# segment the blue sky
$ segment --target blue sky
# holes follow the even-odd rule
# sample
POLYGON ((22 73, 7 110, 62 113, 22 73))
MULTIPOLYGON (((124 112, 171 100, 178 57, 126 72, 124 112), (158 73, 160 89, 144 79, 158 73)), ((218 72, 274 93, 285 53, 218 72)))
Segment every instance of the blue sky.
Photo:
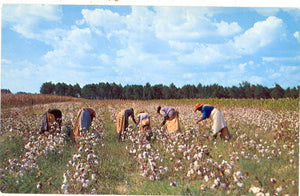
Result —
POLYGON ((38 93, 42 84, 51 81, 55 83, 62 82, 74 85, 78 83, 82 87, 86 84, 105 82, 121 84, 140 84, 145 85, 148 81, 151 85, 160 84, 169 85, 173 83, 178 87, 188 84, 200 84, 207 85, 215 83, 225 86, 237 86, 244 81, 265 86, 272 88, 276 82, 284 88, 298 86, 300 81, 300 9, 292 8, 209 7, 195 6, 191 7, 177 6, 131 6, 71 5, 43 5, 31 4, 23 5, 17 4, 11 5, 3 4, 1 12, 2 16, 1 25, 1 88, 9 89, 14 93, 21 91, 25 92, 38 93))

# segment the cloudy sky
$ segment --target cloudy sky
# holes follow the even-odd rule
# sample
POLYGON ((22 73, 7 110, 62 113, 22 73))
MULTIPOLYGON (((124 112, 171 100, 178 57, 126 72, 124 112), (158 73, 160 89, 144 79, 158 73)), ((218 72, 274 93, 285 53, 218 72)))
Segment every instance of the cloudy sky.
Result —
POLYGON ((200 84, 207 85, 215 83, 225 86, 237 86, 244 81, 269 87, 273 87, 276 82, 284 88, 298 86, 300 81, 300 9, 292 8, 232 8, 228 7, 138 6, 66 5, 23 5, 17 4, 13 5, 3 4, 1 12, 2 16, 1 25, 1 88, 9 89, 14 93, 21 91, 25 92, 38 93, 42 84, 51 81, 55 83, 61 82, 74 85, 78 83, 82 87, 86 84, 105 82, 121 84, 138 84, 145 85, 148 81, 151 85, 160 84, 169 85, 173 83, 178 87, 188 84, 200 84))

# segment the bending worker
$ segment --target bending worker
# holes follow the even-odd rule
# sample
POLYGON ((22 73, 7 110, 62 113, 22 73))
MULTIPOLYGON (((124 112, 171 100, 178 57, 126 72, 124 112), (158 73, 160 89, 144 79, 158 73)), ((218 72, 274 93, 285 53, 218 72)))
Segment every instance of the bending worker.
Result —
POLYGON ((138 117, 137 123, 139 126, 139 131, 144 135, 146 135, 146 139, 149 140, 151 139, 149 138, 151 138, 153 134, 151 130, 150 123, 150 118, 149 114, 143 111, 139 113, 137 119, 138 117))
POLYGON ((58 109, 49 109, 48 111, 43 114, 42 119, 42 124, 40 129, 39 132, 40 133, 42 134, 43 133, 46 131, 51 132, 59 131, 61 130, 62 118, 62 112, 58 109))
POLYGON ((91 124, 93 120, 96 116, 96 114, 94 110, 90 108, 83 108, 79 110, 77 116, 73 129, 73 135, 71 135, 71 139, 72 137, 73 141, 77 141, 79 137, 83 136, 87 131, 89 131, 91 124))
POLYGON ((210 105, 202 104, 198 103, 194 106, 195 108, 194 112, 198 111, 202 112, 202 117, 198 120, 196 120, 197 125, 199 122, 204 120, 210 117, 213 123, 212 128, 213 133, 212 134, 213 137, 216 138, 218 133, 220 132, 220 137, 223 139, 229 139, 230 136, 229 133, 225 120, 221 112, 217 109, 210 105))
POLYGON ((178 131, 179 132, 180 132, 179 119, 179 112, 177 111, 175 111, 175 109, 169 106, 164 106, 162 109, 161 106, 158 106, 157 108, 157 112, 159 115, 161 110, 164 116, 164 119, 160 126, 167 125, 167 129, 169 133, 178 131))
POLYGON ((125 133, 128 126, 128 118, 131 116, 132 119, 135 124, 137 124, 134 117, 134 112, 133 108, 129 108, 131 109, 125 109, 120 111, 117 116, 116 118, 117 126, 117 136, 120 142, 122 136, 122 134, 125 139, 125 133))

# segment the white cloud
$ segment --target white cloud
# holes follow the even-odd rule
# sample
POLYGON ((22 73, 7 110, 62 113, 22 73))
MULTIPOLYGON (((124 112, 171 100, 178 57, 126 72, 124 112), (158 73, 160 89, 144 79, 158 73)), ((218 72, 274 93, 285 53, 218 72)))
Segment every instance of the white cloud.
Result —
POLYGON ((77 65, 83 64, 86 59, 88 53, 92 48, 91 44, 92 46, 93 41, 92 41, 90 29, 86 28, 84 29, 80 29, 76 27, 74 27, 74 28, 66 33, 65 37, 63 37, 61 41, 56 45, 54 50, 48 52, 43 58, 47 64, 51 64, 56 66, 77 65))
MULTIPOLYGON (((226 56, 228 55, 222 51, 222 45, 213 45, 215 44, 205 45, 202 44, 195 47, 194 48, 193 52, 187 54, 181 55, 178 56, 179 63, 185 65, 190 65, 195 66, 200 68, 201 67, 202 69, 210 67, 213 63, 215 67, 217 62, 221 62, 225 60, 230 58, 230 56, 226 56)), ((222 66, 221 64, 218 66, 222 66)))
POLYGON ((61 11, 60 7, 55 6, 51 5, 3 5, 3 11, 2 16, 4 25, 12 24, 12 29, 22 35, 26 38, 35 39, 40 39, 42 33, 40 32, 38 27, 45 22, 55 22, 60 20, 61 15, 61 11))
POLYGON ((86 22, 89 25, 93 27, 103 27, 106 32, 109 32, 119 30, 125 27, 123 20, 123 17, 121 16, 117 13, 115 13, 109 10, 102 9, 98 9, 92 10, 84 9, 81 11, 83 18, 78 24, 82 24, 86 22))
POLYGON ((247 65, 247 63, 241 63, 243 64, 239 64, 239 66, 238 66, 241 73, 244 73, 247 65))
POLYGON ((237 24, 239 23, 234 22, 230 23, 230 24, 226 22, 222 21, 219 23, 213 23, 216 25, 217 29, 217 33, 222 36, 227 36, 236 34, 242 31, 241 27, 237 24))
POLYGON ((296 39, 299 43, 300 41, 300 35, 299 31, 296 31, 293 35, 296 39))
POLYGON ((280 10, 279 8, 255 8, 255 11, 260 14, 264 16, 273 16, 277 14, 280 10))
POLYGON ((220 22, 212 21, 206 12, 210 9, 193 8, 187 7, 159 7, 155 9, 156 13, 153 21, 155 29, 156 36, 160 39, 170 41, 170 40, 177 41, 189 41, 211 37, 215 35, 222 37, 226 36, 233 35, 241 31, 241 27, 235 22, 229 23, 222 21, 220 22))
POLYGON ((235 37, 233 42, 228 44, 232 44, 236 51, 242 54, 252 54, 258 51, 259 49, 268 45, 285 35, 285 29, 282 20, 276 17, 271 16, 273 17, 269 17, 264 21, 256 22, 251 29, 248 30, 243 34, 235 37))

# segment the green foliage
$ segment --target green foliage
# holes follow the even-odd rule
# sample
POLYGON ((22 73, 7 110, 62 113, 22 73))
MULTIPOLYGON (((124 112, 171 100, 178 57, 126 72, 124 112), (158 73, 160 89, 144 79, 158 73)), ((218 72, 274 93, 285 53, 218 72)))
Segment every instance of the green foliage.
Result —
POLYGON ((204 86, 200 83, 196 86, 187 84, 178 89, 172 82, 169 86, 158 84, 152 86, 147 82, 145 86, 141 85, 127 85, 123 87, 119 84, 111 83, 87 84, 81 89, 79 85, 77 84, 73 86, 62 83, 52 84, 51 82, 47 82, 42 85, 40 92, 42 94, 49 94, 64 95, 76 97, 81 96, 88 99, 118 99, 141 100, 160 99, 203 98, 237 98, 235 99, 247 98, 266 99, 273 98, 277 99, 286 97, 291 98, 299 98, 299 88, 294 87, 293 89, 288 88, 285 90, 279 85, 275 83, 275 87, 270 89, 261 85, 251 85, 250 83, 243 81, 239 86, 225 87, 215 84, 204 86))

